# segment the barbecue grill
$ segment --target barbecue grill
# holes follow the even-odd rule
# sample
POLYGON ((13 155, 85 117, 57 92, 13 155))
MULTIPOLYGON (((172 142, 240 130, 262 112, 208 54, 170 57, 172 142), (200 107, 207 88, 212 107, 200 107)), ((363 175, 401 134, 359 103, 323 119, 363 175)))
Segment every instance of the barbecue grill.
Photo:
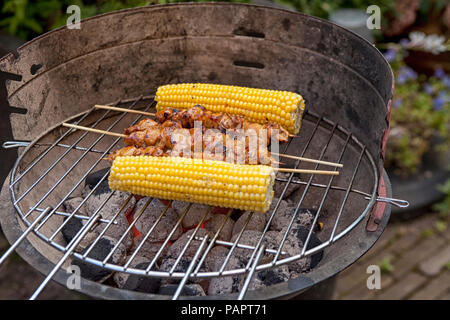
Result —
MULTIPOLYGON (((371 248, 382 233, 389 219, 391 205, 403 206, 408 204, 392 198, 389 180, 383 168, 383 155, 389 124, 389 112, 393 89, 393 77, 388 63, 370 43, 343 28, 320 19, 289 11, 253 5, 203 3, 153 6, 120 11, 83 20, 80 29, 61 28, 34 39, 0 60, 0 69, 7 80, 3 100, 11 116, 11 131, 1 135, 14 137, 3 144, 3 148, 19 148, 20 154, 4 184, 1 194, 1 227, 12 246, 0 262, 14 249, 31 265, 47 276, 32 298, 36 297, 51 279, 65 285, 70 274, 64 270, 73 261, 77 260, 104 270, 173 281, 177 287, 170 296, 121 289, 82 278, 80 292, 99 298, 143 299, 192 298, 184 295, 183 287, 190 281, 240 275, 242 282, 239 292, 220 296, 204 296, 199 298, 254 299, 291 298, 314 287, 345 269, 371 248), (195 251, 189 264, 182 270, 159 271, 149 267, 145 269, 132 267, 130 259, 122 263, 111 262, 110 258, 139 220, 143 211, 135 213, 133 220, 104 259, 96 259, 76 249, 93 227, 104 224, 104 231, 114 225, 132 196, 108 220, 98 214, 114 194, 109 195, 92 216, 85 216, 77 211, 63 212, 62 203, 84 188, 85 180, 90 174, 109 166, 102 159, 120 144, 120 138, 63 128, 62 123, 67 122, 118 133, 142 118, 137 114, 92 108, 94 104, 108 104, 131 109, 149 111, 155 108, 154 93, 159 85, 180 82, 208 82, 300 92, 306 100, 307 109, 300 134, 281 147, 284 153, 342 163, 339 176, 328 177, 293 173, 276 181, 284 186, 260 238, 252 246, 242 242, 239 236, 233 241, 217 240, 218 232, 211 237, 201 235, 199 222, 182 251, 195 251), (290 280, 254 290, 247 289, 258 272, 319 254, 321 259, 310 271, 290 280), (300 186, 293 196, 296 209, 277 248, 266 247, 264 238, 279 210, 280 202, 291 185, 300 186), (216 243, 230 249, 247 251, 250 258, 243 268, 227 268, 225 263, 215 270, 203 271, 202 266, 216 243), (313 223, 303 238, 303 249, 293 255, 284 251, 283 245, 301 208, 313 208, 316 212, 313 223), (84 225, 69 242, 64 241, 61 231, 72 220, 84 221, 84 225), (318 222, 324 225, 320 232, 314 232, 318 222)), ((288 167, 322 169, 322 165, 283 160, 288 167)), ((107 177, 107 169, 84 198, 90 198, 107 177)), ((171 244, 169 235, 162 244, 160 253, 171 244)), ((159 223, 167 210, 167 206, 155 223, 159 223)), ((144 240, 151 235, 152 228, 144 235, 144 240)), ((134 251, 136 256, 144 241, 134 251)), ((252 215, 244 222, 247 227, 252 215)), ((171 231, 179 226, 179 219, 171 231)), ((100 241, 101 233, 93 242, 100 241)))

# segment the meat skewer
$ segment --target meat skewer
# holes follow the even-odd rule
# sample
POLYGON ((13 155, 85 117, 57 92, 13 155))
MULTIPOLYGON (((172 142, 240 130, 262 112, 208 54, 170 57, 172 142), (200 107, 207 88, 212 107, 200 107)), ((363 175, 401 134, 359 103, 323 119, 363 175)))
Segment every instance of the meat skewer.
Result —
MULTIPOLYGON (((220 126, 221 114, 213 114, 200 106, 188 109, 180 112, 171 108, 166 108, 157 112, 156 114, 143 111, 133 110, 134 113, 150 116, 155 116, 159 121, 163 123, 168 120, 177 122, 182 118, 186 118, 184 125, 190 127, 193 122, 192 116, 196 114, 198 115, 193 117, 199 121, 207 116, 211 117, 214 120, 202 121, 202 128, 207 129, 211 128, 224 130, 226 126, 232 129, 236 129, 244 128, 244 130, 254 130, 259 137, 263 136, 265 130, 269 132, 266 141, 269 144, 271 140, 270 137, 270 129, 278 130, 279 125, 270 123, 263 125, 246 121, 244 117, 234 117, 233 123, 238 125, 234 125, 220 126)), ((343 167, 343 164, 319 160, 309 158, 271 152, 272 155, 308 162, 338 167, 343 167)), ((154 126, 158 123, 151 119, 143 119, 137 124, 124 130, 124 134, 128 134, 139 131, 143 131, 154 126)), ((119 111, 123 112, 127 112, 131 109, 120 108, 100 105, 95 105, 96 108, 119 111)), ((290 135, 280 126, 281 132, 278 136, 279 142, 285 142, 290 135)), ((141 132, 129 138, 127 144, 133 144, 132 140, 142 140, 145 134, 141 132)), ((135 145, 140 146, 146 145, 136 141, 135 145)), ((149 137, 154 136, 150 131, 149 137)), ((226 121, 224 123, 230 123, 226 121)))
POLYGON ((180 156, 184 157, 188 156, 194 158, 200 159, 217 160, 235 163, 252 164, 266 164, 264 165, 278 164, 275 160, 267 156, 262 157, 261 156, 259 162, 255 155, 253 159, 253 157, 248 155, 242 159, 238 157, 239 152, 235 152, 231 154, 223 154, 211 152, 210 151, 194 152, 188 154, 178 153, 173 150, 169 150, 165 151, 155 146, 143 147, 127 146, 115 151, 108 156, 108 157, 104 159, 112 162, 116 157, 125 156, 180 156))
MULTIPOLYGON (((217 129, 224 132, 227 130, 239 129, 248 130, 254 130, 258 135, 262 136, 263 134, 267 135, 267 140, 269 144, 273 134, 275 139, 282 143, 286 143, 291 135, 283 127, 276 123, 270 122, 263 124, 248 121, 244 117, 218 113, 214 113, 207 110, 201 105, 197 105, 189 109, 179 111, 172 108, 166 108, 159 111, 155 114, 146 112, 140 112, 133 109, 134 113, 142 113, 140 114, 155 116, 159 123, 163 123, 170 120, 179 123, 184 128, 193 128, 195 121, 200 121, 204 129, 217 129)), ((129 128, 127 128, 125 134, 145 130, 157 123, 150 119, 143 119, 141 122, 129 128)), ((96 105, 95 107, 98 108, 126 112, 130 109, 96 105)))
MULTIPOLYGON (((142 148, 153 146, 160 150, 159 154, 164 153, 171 156, 185 156, 199 158, 218 160, 226 160, 232 162, 238 162, 250 164, 264 164, 269 165, 275 161, 269 155, 266 144, 262 143, 256 139, 252 140, 241 135, 237 132, 231 131, 226 134, 214 130, 203 132, 200 130, 181 128, 180 123, 171 120, 167 120, 160 124, 150 119, 144 119, 136 125, 128 128, 124 130, 124 141, 126 145, 142 148)), ((154 155, 155 149, 135 151, 127 149, 125 153, 141 153, 154 155)), ((109 157, 112 159, 118 154, 114 153, 109 157)))
MULTIPOLYGON (((131 148, 126 149, 120 152, 122 153, 139 155, 137 154, 151 154, 156 156, 171 155, 171 152, 167 153, 167 149, 172 150, 174 141, 171 139, 173 132, 171 127, 167 130, 162 132, 166 133, 161 140, 161 135, 150 135, 146 134, 146 131, 137 131, 128 136, 124 134, 117 133, 81 126, 65 123, 63 123, 63 126, 82 130, 124 138, 125 142, 128 146, 133 146, 137 149, 131 148), (142 151, 148 147, 156 147, 154 148, 150 148, 145 151, 142 151)), ((248 144, 241 144, 237 143, 230 151, 232 155, 232 159, 241 159, 244 154, 246 163, 250 163, 247 159, 252 159, 253 164, 255 160, 263 164, 275 163, 274 159, 270 158, 268 151, 259 142, 257 148, 248 149, 248 144)), ((275 153, 271 153, 282 157, 285 156, 293 159, 338 167, 342 167, 342 164, 335 163, 307 158, 275 153)), ((203 149, 217 151, 217 147, 207 147, 203 146, 203 149)), ((107 160, 111 160, 119 154, 113 153, 107 160)), ((182 146, 176 149, 179 152, 185 150, 187 150, 182 146)), ((207 154, 206 158, 212 158, 212 156, 207 154)), ((217 160, 216 153, 213 158, 217 160)), ((327 171, 331 173, 336 171, 327 171)), ((177 125, 176 128, 181 129, 177 125)))
POLYGON ((282 143, 287 143, 290 136, 289 132, 277 123, 269 122, 262 124, 248 121, 242 116, 230 115, 223 113, 216 113, 206 110, 206 108, 200 105, 197 105, 191 108, 179 111, 169 108, 165 108, 158 111, 155 116, 157 120, 161 123, 168 120, 179 122, 185 128, 193 128, 195 121, 200 121, 203 127, 209 129, 217 129, 223 131, 235 129, 253 130, 261 137, 264 133, 267 137, 268 144, 271 142, 272 134, 276 134, 275 139, 282 143))
MULTIPOLYGON (((313 170, 305 169, 301 169, 281 168, 280 168, 275 169, 281 172, 287 172, 316 174, 333 175, 339 175, 338 171, 313 170)), ((103 134, 117 136, 125 138, 126 136, 123 134, 114 133, 102 130, 87 127, 66 123, 61 124, 65 127, 87 131, 103 134)), ((171 157, 167 157, 170 158, 174 158, 172 155, 171 157)), ((120 158, 122 157, 117 157, 120 158)))

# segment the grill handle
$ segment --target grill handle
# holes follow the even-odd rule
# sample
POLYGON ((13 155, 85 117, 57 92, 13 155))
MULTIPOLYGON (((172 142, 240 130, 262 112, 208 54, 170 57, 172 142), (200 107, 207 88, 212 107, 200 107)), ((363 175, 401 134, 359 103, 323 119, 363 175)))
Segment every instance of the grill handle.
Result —
POLYGON ((31 143, 28 141, 6 141, 2 144, 2 148, 5 149, 10 149, 22 147, 26 147, 31 143))
MULTIPOLYGON (((394 198, 382 197, 377 197, 376 201, 379 202, 384 202, 395 206, 399 208, 406 208, 409 206, 409 202, 406 200, 398 199, 394 198)), ((370 197, 365 197, 365 199, 370 200, 370 197)))

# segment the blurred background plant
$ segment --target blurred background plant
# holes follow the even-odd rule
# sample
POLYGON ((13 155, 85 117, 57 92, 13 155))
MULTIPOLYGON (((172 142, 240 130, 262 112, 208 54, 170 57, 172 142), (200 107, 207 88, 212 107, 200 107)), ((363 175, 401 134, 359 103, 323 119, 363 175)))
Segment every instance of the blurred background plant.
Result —
MULTIPOLYGON (((82 18, 87 18, 98 14, 121 9, 156 4, 179 2, 187 2, 187 0, 38 0, 4 0, 0 13, 0 29, 12 35, 28 40, 42 33, 63 25, 67 19, 66 8, 70 5, 77 5, 81 8, 82 18)), ((379 5, 381 12, 382 18, 382 30, 385 35, 394 36, 400 33, 414 22, 418 15, 423 22, 441 15, 448 0, 355 0, 332 0, 328 1, 316 0, 265 0, 264 4, 270 4, 271 1, 304 13, 327 19, 335 11, 344 8, 355 8, 365 11, 369 5, 379 5)), ((228 2, 251 2, 251 0, 220 0, 228 2)), ((210 1, 208 0, 189 0, 193 1, 210 1)))
POLYGON ((389 49, 385 53, 385 57, 389 61, 394 72, 396 82, 394 98, 392 104, 390 139, 387 146, 386 159, 386 166, 395 166, 397 174, 406 175, 417 172, 422 162, 423 155, 432 148, 441 152, 449 151, 450 137, 449 127, 450 123, 450 77, 441 69, 437 69, 433 75, 429 77, 423 74, 419 74, 404 63, 404 58, 407 53, 406 47, 411 46, 409 41, 403 41, 403 46, 395 44, 388 45, 389 49), (433 137, 438 137, 439 142, 432 146, 433 137))
POLYGON ((0 22, 0 28, 8 33, 19 37, 25 40, 28 40, 40 34, 65 24, 67 19, 66 10, 69 5, 77 5, 81 8, 82 18, 85 18, 110 11, 133 7, 148 5, 151 1, 133 0, 101 0, 97 1, 81 0, 43 0, 39 1, 21 0, 5 0, 1 11, 0 22))
MULTIPOLYGON (((82 19, 108 12, 123 9, 156 4, 160 4, 176 2, 188 2, 188 0, 42 0, 37 1, 27 0, 4 0, 0 15, 0 29, 12 35, 17 36, 25 40, 29 40, 43 33, 58 27, 65 25, 67 18, 66 10, 69 5, 76 5, 80 7, 82 19)), ((191 2, 201 2, 197 0, 189 0, 191 2)), ((236 2, 248 2, 245 0, 236 2)), ((230 3, 235 0, 229 0, 230 3)))
POLYGON ((304 13, 326 19, 336 10, 344 8, 349 8, 360 9, 365 11, 368 6, 375 4, 380 7, 382 16, 396 16, 395 2, 391 0, 381 0, 377 1, 369 0, 334 0, 330 1, 312 0, 277 0, 274 2, 284 4, 304 13))

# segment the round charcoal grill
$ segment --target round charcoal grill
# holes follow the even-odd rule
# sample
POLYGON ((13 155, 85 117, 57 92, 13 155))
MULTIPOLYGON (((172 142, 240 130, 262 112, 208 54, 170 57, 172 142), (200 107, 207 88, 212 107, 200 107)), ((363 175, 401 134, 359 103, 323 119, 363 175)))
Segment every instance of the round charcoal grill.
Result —
MULTIPOLYGON (((11 115, 11 133, 15 140, 3 144, 7 148, 23 148, 3 187, 1 195, 1 226, 12 246, 0 260, 1 264, 14 249, 47 277, 31 298, 36 297, 51 279, 66 285, 68 275, 64 269, 75 259, 103 269, 147 277, 178 280, 176 288, 170 296, 123 290, 82 278, 81 291, 100 298, 184 298, 182 289, 189 280, 242 275, 241 291, 218 298, 268 298, 291 297, 333 276, 354 262, 374 244, 384 229, 391 213, 388 203, 400 206, 405 203, 390 198, 389 181, 383 169, 382 156, 388 124, 388 115, 393 83, 390 68, 379 52, 363 39, 333 24, 301 14, 258 6, 230 4, 185 4, 156 6, 121 11, 84 20, 80 30, 58 29, 25 44, 15 56, 11 54, 0 60, 0 69, 13 80, 6 83, 6 103, 28 112, 11 115), (152 94, 160 84, 180 82, 208 82, 295 91, 306 97, 307 110, 299 136, 280 146, 282 153, 342 163, 339 176, 291 175, 276 178, 282 189, 274 209, 269 215, 262 236, 252 246, 240 239, 252 216, 248 217, 235 241, 220 241, 217 236, 233 212, 228 212, 214 236, 201 236, 200 227, 207 217, 205 213, 169 271, 155 270, 157 255, 146 269, 134 268, 131 262, 170 208, 167 204, 127 262, 113 264, 110 259, 132 231, 144 211, 137 212, 104 259, 93 259, 88 254, 107 230, 115 225, 133 196, 129 196, 109 220, 99 214, 115 193, 110 194, 90 217, 83 215, 79 209, 107 179, 108 170, 104 170, 95 187, 83 196, 83 202, 71 212, 63 212, 64 201, 81 193, 88 175, 109 166, 102 158, 122 144, 121 138, 64 128, 61 123, 67 122, 118 133, 143 117, 130 113, 93 109, 93 104, 110 104, 129 109, 152 111, 155 105, 152 94), (316 261, 312 269, 296 278, 255 290, 248 290, 248 286, 258 272, 293 262, 306 257, 316 261), (280 212, 280 204, 289 187, 294 184, 301 186, 291 198, 296 208, 277 247, 266 247, 264 239, 273 221, 280 212), (283 246, 293 228, 294 220, 305 207, 316 211, 311 227, 304 234, 302 250, 295 254, 286 253, 283 246), (223 264, 214 270, 204 271, 203 266, 214 245, 223 245, 231 251, 223 264), (103 224, 103 232, 95 238, 88 252, 81 253, 76 249, 92 228, 103 224), (251 256, 244 268, 228 268, 229 257, 237 250, 244 250, 251 256), (77 219, 85 223, 68 243, 63 239, 62 230, 69 222, 77 219), (189 263, 181 272, 176 268, 185 252, 195 250, 189 263), (323 230, 315 229, 320 221, 323 230)), ((326 169, 322 165, 282 160, 288 168, 326 169)), ((175 223, 158 251, 159 256, 171 244, 170 236, 182 222, 183 214, 175 223)))

